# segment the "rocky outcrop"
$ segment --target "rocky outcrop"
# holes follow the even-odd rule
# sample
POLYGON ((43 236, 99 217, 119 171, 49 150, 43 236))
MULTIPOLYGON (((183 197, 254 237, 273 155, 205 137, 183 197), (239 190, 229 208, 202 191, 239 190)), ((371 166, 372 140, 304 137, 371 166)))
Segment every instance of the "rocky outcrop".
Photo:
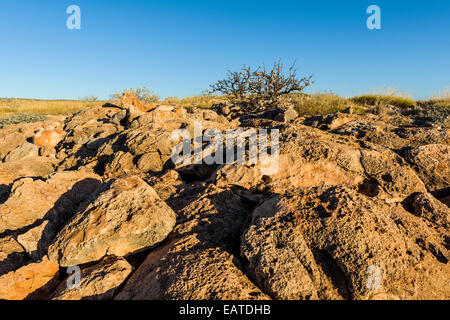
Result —
POLYGON ((142 101, 141 101, 135 97, 133 91, 127 91, 125 92, 124 92, 122 97, 121 99, 121 103, 122 107, 129 109, 131 108, 135 108, 140 111, 142 112, 146 112, 151 110, 157 107, 153 104, 148 104, 142 101))
POLYGON ((416 127, 412 126, 408 127, 398 127, 374 115, 362 115, 338 113, 334 114, 310 117, 304 120, 303 124, 336 134, 354 137, 361 141, 365 141, 373 143, 397 150, 407 147, 418 147, 422 145, 433 144, 445 144, 449 142, 450 134, 447 128, 437 127, 416 127))
MULTIPOLYGON (((284 195, 267 200, 254 211, 250 225, 242 236, 241 252, 251 276, 261 288, 273 298, 281 299, 447 299, 450 295, 450 286, 446 280, 450 270, 448 264, 441 261, 418 244, 418 234, 412 234, 403 229, 416 223, 422 227, 421 232, 433 239, 433 230, 428 228, 419 220, 397 205, 388 205, 383 201, 368 198, 342 187, 293 189, 284 195)), ((448 254, 438 238, 434 238, 433 248, 448 254)))
MULTIPOLYGON (((141 102, 129 92, 122 99, 63 117, 50 117, 44 122, 9 125, 0 130, 0 299, 106 300, 115 299, 449 299, 450 213, 449 130, 445 126, 421 121, 416 116, 406 120, 409 108, 382 115, 354 114, 354 110, 322 116, 301 117, 291 108, 280 108, 249 114, 240 106, 221 104, 211 110, 141 102), (225 142, 217 137, 194 146, 202 153, 200 161, 192 154, 186 156, 193 162, 186 164, 171 161, 172 152, 181 139, 172 141, 173 130, 184 129, 193 139, 198 123, 203 133, 212 128, 226 136, 231 128, 246 156, 243 162, 206 163, 207 155, 220 158, 221 154, 212 146, 225 142), (249 160, 248 130, 279 130, 279 156, 249 160), (71 286, 75 274, 62 275, 74 268, 81 271, 79 286, 71 286)), ((237 155, 238 149, 225 146, 225 151, 237 155)), ((270 145, 270 152, 275 154, 276 147, 270 145)))
POLYGON ((97 190, 85 204, 81 206, 73 219, 59 232, 49 250, 49 256, 51 260, 58 263, 62 266, 72 266, 98 260, 107 255, 125 256, 153 246, 163 240, 172 229, 175 223, 175 213, 163 202, 149 185, 137 176, 131 176, 126 178, 113 180, 107 183, 97 190))
MULTIPOLYGON (((32 142, 35 135, 39 135, 39 132, 48 131, 46 130, 54 131, 58 131, 62 129, 63 123, 66 117, 60 116, 49 116, 47 121, 41 122, 30 123, 26 123, 10 125, 0 129, 0 160, 2 160, 11 152, 24 144, 29 147, 26 143, 32 142)), ((41 147, 39 144, 35 144, 36 146, 41 147)))
POLYGON ((353 140, 327 133, 301 125, 287 127, 281 134, 280 141, 280 153, 276 173, 272 175, 264 175, 261 171, 261 165, 237 164, 226 165, 218 170, 215 178, 217 186, 240 186, 246 188, 281 194, 291 188, 300 187, 330 185, 342 185, 359 190, 363 193, 372 197, 376 196, 391 202, 397 202, 402 201, 414 192, 426 192, 425 186, 414 171, 408 166, 402 158, 392 151, 377 145, 366 143, 363 147, 353 140))

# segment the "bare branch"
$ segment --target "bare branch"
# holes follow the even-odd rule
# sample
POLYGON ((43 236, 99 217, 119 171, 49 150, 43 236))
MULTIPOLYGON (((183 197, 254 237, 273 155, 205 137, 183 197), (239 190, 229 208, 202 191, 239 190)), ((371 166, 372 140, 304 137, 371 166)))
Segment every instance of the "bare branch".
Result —
POLYGON ((219 92, 231 97, 235 102, 247 105, 250 112, 273 107, 276 107, 283 95, 302 91, 313 83, 311 76, 298 79, 294 61, 287 74, 283 72, 285 65, 279 60, 274 62, 272 69, 267 72, 265 66, 259 67, 253 71, 248 66, 244 65, 239 72, 235 72, 228 70, 226 79, 221 80, 210 86, 211 93, 219 92))

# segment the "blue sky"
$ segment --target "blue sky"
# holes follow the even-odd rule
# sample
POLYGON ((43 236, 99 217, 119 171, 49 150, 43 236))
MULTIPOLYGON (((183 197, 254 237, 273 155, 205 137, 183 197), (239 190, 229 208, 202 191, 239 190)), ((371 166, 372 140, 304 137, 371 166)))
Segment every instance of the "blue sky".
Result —
POLYGON ((316 82, 310 91, 332 91, 345 96, 356 95, 384 87, 392 87, 412 93, 415 98, 424 98, 450 85, 450 0, 425 1, 403 0, 316 1, 214 0, 205 1, 173 0, 169 1, 59 0, 0 0, 0 97, 51 98, 77 98, 91 94, 104 98, 123 88, 146 86, 163 96, 187 96, 201 93, 213 82, 223 77, 227 68, 238 69, 242 64, 270 66, 275 59, 280 58, 287 64, 296 60, 298 72, 306 75, 313 74, 316 82), (368 30, 366 26, 366 8, 373 3, 381 7, 382 30, 368 30), (66 8, 73 3, 81 8, 81 30, 67 30, 66 25, 66 8))

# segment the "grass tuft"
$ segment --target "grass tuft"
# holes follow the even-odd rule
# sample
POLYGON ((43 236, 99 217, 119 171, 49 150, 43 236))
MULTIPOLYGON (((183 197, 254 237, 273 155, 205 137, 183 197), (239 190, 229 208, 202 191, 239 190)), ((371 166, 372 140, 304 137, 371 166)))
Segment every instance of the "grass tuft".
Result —
POLYGON ((366 94, 368 95, 363 95, 351 98, 350 101, 360 105, 367 106, 373 106, 381 104, 392 105, 405 108, 411 106, 416 106, 417 102, 409 98, 398 96, 382 95, 370 94, 366 94))
POLYGON ((0 98, 0 117, 9 117, 15 114, 26 114, 24 113, 47 115, 56 115, 70 113, 74 113, 89 107, 100 106, 105 103, 102 101, 91 101, 69 100, 44 100, 30 99, 8 98, 0 98))

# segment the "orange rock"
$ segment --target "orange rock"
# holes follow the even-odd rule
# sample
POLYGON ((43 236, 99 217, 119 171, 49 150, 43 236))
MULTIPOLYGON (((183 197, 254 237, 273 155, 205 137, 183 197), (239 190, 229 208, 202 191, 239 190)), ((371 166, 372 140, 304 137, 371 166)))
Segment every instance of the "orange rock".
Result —
POLYGON ((172 210, 145 181, 136 176, 130 176, 123 178, 117 178, 97 189, 90 199, 79 207, 76 215, 58 234, 49 248, 48 253, 50 259, 65 267, 96 261, 108 255, 125 256, 151 247, 165 239, 172 230, 176 221, 176 215, 172 210))
POLYGON ((61 128, 63 124, 63 119, 52 116, 50 120, 45 122, 25 123, 13 124, 5 126, 4 128, 0 129, 0 158, 2 159, 9 153, 34 137, 35 132, 44 130, 49 129, 61 128))
POLYGON ((57 128, 55 129, 47 129, 38 131, 34 137, 33 140, 34 144, 38 146, 45 147, 55 147, 61 140, 63 138, 64 132, 63 130, 57 128))
POLYGON ((42 298, 46 298, 59 282, 58 278, 59 270, 58 264, 51 262, 45 257, 43 261, 27 265, 15 271, 10 272, 0 277, 0 299, 13 300, 22 300, 26 298, 31 299, 42 298))

